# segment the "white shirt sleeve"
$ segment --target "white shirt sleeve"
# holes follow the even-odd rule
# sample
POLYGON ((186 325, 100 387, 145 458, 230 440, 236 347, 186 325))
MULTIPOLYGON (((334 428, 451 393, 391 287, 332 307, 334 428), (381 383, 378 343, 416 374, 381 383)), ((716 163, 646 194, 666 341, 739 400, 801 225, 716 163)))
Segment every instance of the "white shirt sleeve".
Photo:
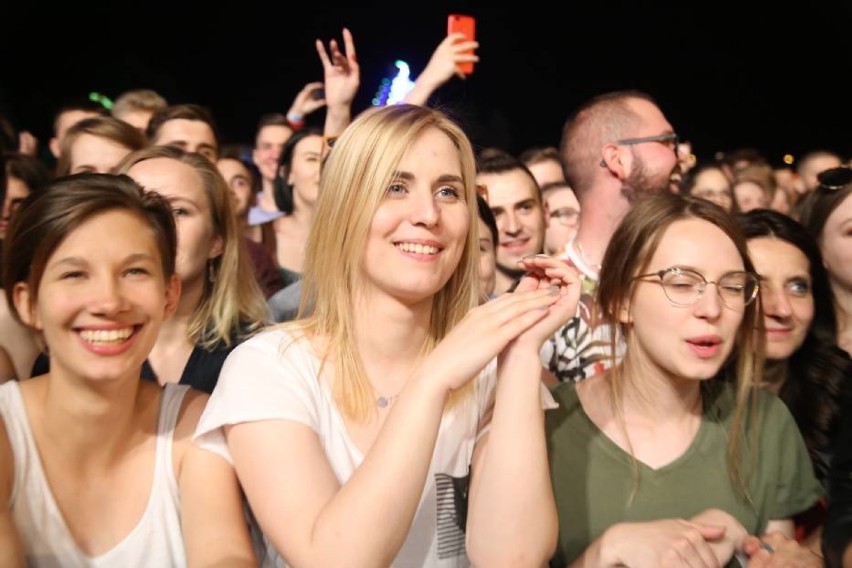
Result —
POLYGON ((226 359, 216 386, 197 425, 193 439, 199 447, 216 453, 232 463, 224 435, 224 426, 264 420, 290 420, 304 424, 316 431, 318 427, 317 409, 323 393, 317 375, 318 363, 304 340, 295 339, 288 333, 278 328, 260 333, 237 346, 226 359))

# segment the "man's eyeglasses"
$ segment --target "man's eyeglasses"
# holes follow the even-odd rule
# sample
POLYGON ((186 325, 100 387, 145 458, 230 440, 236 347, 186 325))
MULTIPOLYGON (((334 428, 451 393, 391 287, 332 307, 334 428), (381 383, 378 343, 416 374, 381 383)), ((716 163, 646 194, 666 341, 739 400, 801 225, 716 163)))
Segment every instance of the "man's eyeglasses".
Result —
MULTIPOLYGON (((663 134, 643 137, 629 138, 617 140, 612 143, 622 145, 634 145, 651 142, 657 142, 662 144, 669 148, 674 152, 676 157, 678 156, 678 147, 680 140, 678 135, 674 132, 663 134)), ((606 161, 602 159, 599 165, 603 168, 607 167, 606 161)))
POLYGON ((656 277, 670 303, 675 306, 682 307, 690 306, 698 303, 708 284, 715 284, 720 301, 730 309, 741 309, 749 304, 756 298, 759 288, 759 278, 754 274, 743 271, 730 272, 724 275, 717 281, 709 281, 699 272, 686 268, 675 266, 651 273, 639 275, 633 279, 656 277))
POLYGON ((668 133, 659 135, 633 138, 628 138, 614 141, 615 144, 624 145, 633 145, 651 142, 658 142, 666 146, 671 149, 677 154, 678 151, 679 137, 676 133, 668 133))
POLYGON ((845 166, 841 166, 822 171, 816 176, 821 188, 830 191, 837 191, 852 183, 852 168, 845 166))
POLYGON ((550 213, 549 217, 557 219, 560 224, 564 226, 572 227, 576 225, 579 219, 580 211, 569 207, 564 207, 556 209, 550 213))

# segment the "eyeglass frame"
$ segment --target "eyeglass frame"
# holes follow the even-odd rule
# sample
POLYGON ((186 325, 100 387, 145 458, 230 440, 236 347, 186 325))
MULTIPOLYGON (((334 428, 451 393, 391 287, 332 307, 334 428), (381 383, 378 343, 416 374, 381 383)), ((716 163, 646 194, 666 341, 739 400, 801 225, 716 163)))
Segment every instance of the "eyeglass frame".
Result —
MULTIPOLYGON (((665 296, 670 303, 676 307, 688 307, 696 305, 700 302, 706 289, 709 284, 714 284, 716 287, 716 293, 721 303, 731 309, 736 309, 727 303, 720 291, 719 281, 708 280, 704 275, 697 271, 692 269, 679 266, 672 266, 650 273, 634 276, 631 280, 636 280, 655 276, 660 279, 653 282, 658 283, 662 288, 665 296), (701 281, 698 285, 698 293, 695 300, 691 303, 681 303, 674 300, 669 296, 663 277, 668 273, 676 272, 693 274, 700 277, 701 281)), ((758 297, 760 288, 760 277, 757 275, 748 271, 733 271, 724 274, 720 279, 721 280, 731 275, 738 274, 743 274, 751 277, 754 282, 754 288, 751 297, 746 299, 744 296, 743 308, 749 305, 758 297)))
POLYGON ((581 211, 570 207, 563 207, 554 210, 549 213, 549 218, 556 218, 559 223, 563 226, 568 227, 576 226, 579 221, 581 211), (559 213, 562 211, 569 211, 568 216, 574 217, 574 221, 570 224, 566 224, 562 219, 559 213))
MULTIPOLYGON (((611 142, 612 144, 621 145, 635 145, 649 142, 672 143, 672 148, 676 157, 679 157, 679 148, 680 138, 678 134, 674 132, 668 133, 650 136, 630 138, 621 139, 611 142)), ((600 162, 600 167, 605 168, 607 167, 606 161, 602 158, 600 162)))
POLYGON ((839 191, 852 183, 852 167, 846 166, 840 166, 828 169, 821 172, 817 175, 817 179, 819 182, 819 188, 828 191, 839 191), (823 179, 840 173, 841 172, 846 172, 847 180, 840 183, 825 183, 823 179))

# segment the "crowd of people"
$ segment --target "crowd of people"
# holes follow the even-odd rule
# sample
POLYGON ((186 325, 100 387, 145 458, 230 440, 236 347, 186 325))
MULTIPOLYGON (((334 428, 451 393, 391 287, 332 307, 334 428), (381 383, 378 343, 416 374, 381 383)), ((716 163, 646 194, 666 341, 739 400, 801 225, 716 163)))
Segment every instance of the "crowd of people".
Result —
POLYGON ((62 105, 55 115, 51 166, 38 157, 33 137, 2 128, 0 369, 0 566, 394 566, 852 567, 852 165, 834 152, 816 148, 788 169, 776 169, 756 150, 746 148, 707 162, 693 156, 651 94, 633 90, 604 92, 572 110, 558 144, 530 148, 516 156, 502 148, 476 148, 449 112, 430 107, 431 95, 449 80, 466 78, 459 65, 478 61, 477 43, 454 33, 444 39, 402 103, 354 112, 360 74, 353 35, 344 28, 341 41, 315 43, 324 81, 305 84, 286 113, 262 114, 253 148, 222 145, 214 118, 202 104, 171 104, 150 88, 125 92, 110 110, 90 101, 62 105), (306 124, 307 115, 323 110, 323 127, 306 124))

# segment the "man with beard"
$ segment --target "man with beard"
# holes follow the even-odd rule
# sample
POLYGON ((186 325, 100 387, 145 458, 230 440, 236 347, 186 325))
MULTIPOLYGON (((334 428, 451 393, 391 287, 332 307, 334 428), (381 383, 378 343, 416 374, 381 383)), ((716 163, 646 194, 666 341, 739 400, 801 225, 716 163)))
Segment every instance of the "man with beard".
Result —
POLYGON ((615 229, 633 205, 644 197, 670 190, 673 178, 678 172, 677 135, 657 104, 648 94, 638 91, 618 91, 597 96, 579 107, 565 123, 561 143, 561 152, 565 162, 567 179, 580 204, 582 219, 577 234, 566 246, 564 257, 577 271, 583 284, 583 292, 577 314, 546 343, 542 350, 542 361, 558 379, 578 381, 602 372, 611 365, 608 343, 608 330, 600 326, 593 327, 594 295, 605 250, 615 229))
POLYGON ((517 158, 497 148, 489 148, 481 151, 478 157, 476 183, 487 188, 487 202, 495 218, 499 235, 496 253, 497 268, 494 294, 501 294, 511 289, 524 271, 519 269, 519 261, 524 257, 542 253, 548 217, 538 184, 529 169, 517 158))

